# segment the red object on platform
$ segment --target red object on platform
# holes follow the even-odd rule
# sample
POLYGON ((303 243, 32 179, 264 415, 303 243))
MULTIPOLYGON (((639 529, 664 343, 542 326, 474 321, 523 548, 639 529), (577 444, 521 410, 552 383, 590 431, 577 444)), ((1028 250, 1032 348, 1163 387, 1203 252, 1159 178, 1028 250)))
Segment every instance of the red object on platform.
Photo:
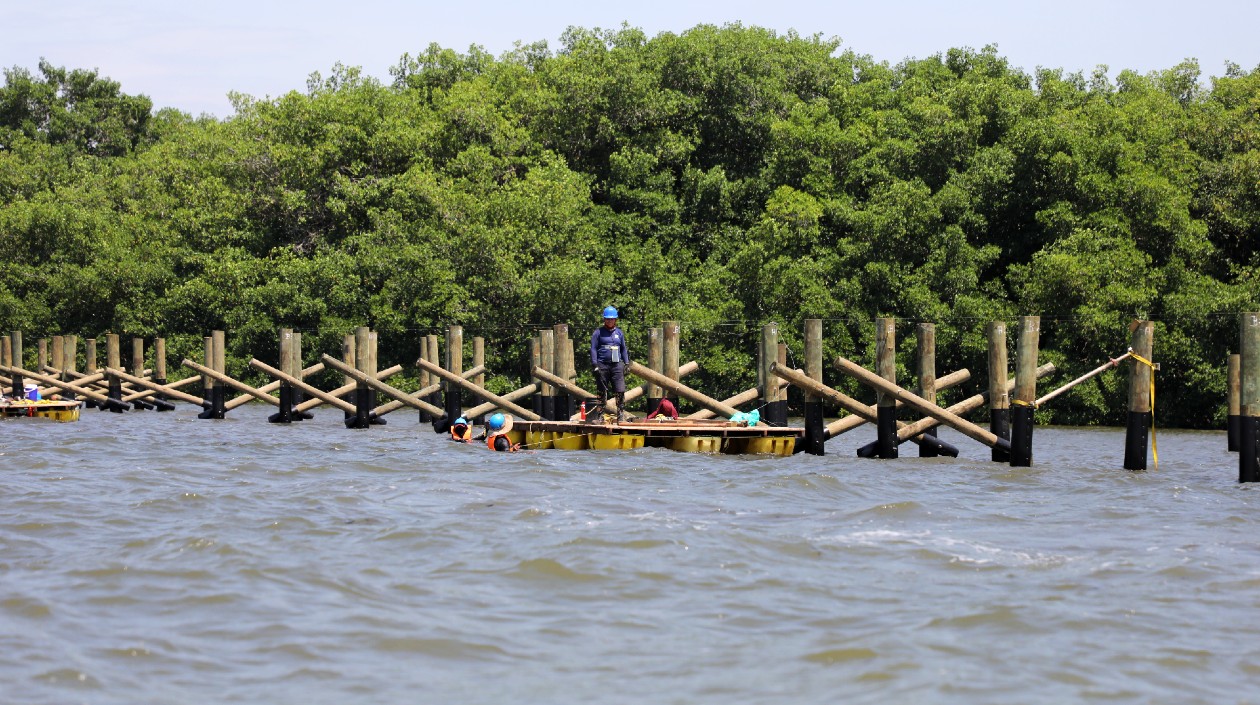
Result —
POLYGON ((666 398, 661 400, 656 409, 646 417, 649 420, 656 418, 659 414, 675 420, 678 418, 678 412, 670 400, 666 398))

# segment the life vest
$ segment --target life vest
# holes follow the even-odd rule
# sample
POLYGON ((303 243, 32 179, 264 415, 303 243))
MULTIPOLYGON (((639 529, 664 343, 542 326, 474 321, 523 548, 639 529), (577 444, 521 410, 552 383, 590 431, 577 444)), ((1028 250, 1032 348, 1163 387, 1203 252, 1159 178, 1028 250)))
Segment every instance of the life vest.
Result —
POLYGON ((451 439, 460 442, 470 442, 472 438, 472 431, 470 427, 466 425, 462 425, 458 426, 454 425, 450 428, 451 439), (462 432, 457 429, 463 428, 462 432))
POLYGON ((495 440, 501 437, 507 440, 509 447, 508 452, 514 451, 515 449, 512 444, 510 439, 504 432, 487 436, 487 446, 490 450, 495 451, 499 450, 495 446, 495 440))

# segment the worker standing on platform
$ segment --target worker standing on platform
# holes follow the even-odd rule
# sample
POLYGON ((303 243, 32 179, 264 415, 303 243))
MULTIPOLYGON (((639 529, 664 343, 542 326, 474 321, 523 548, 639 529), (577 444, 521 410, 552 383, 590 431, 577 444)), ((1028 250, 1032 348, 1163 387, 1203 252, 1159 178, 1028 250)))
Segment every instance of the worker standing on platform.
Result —
POLYGON ((610 392, 616 394, 616 401, 618 420, 625 420, 624 407, 625 386, 624 375, 625 369, 630 360, 624 334, 618 326, 618 310, 612 306, 607 306, 603 311, 603 324, 593 332, 591 340, 591 360, 599 390, 601 408, 606 406, 610 392))

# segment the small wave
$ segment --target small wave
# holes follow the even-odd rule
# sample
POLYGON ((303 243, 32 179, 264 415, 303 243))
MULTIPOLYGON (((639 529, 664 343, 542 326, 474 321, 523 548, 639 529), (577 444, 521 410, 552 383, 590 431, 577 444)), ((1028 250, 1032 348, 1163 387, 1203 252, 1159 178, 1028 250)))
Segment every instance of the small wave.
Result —
POLYGON ((493 644, 484 644, 464 641, 456 639, 443 638, 393 637, 376 640, 375 647, 379 650, 387 652, 401 652, 421 654, 438 658, 483 660, 487 658, 505 657, 509 655, 503 648, 493 644))
POLYGON ((531 580, 573 582, 587 582, 605 580, 604 576, 593 574, 577 572, 552 559, 533 559, 520 562, 515 570, 510 572, 510 576, 531 580))
POLYGON ((828 664, 842 663, 870 659, 878 657, 878 653, 873 649, 862 647, 846 648, 833 649, 812 653, 805 656, 804 660, 808 662, 828 664))
POLYGON ((1072 560, 1068 556, 1004 548, 980 542, 937 535, 929 531, 912 532, 882 529, 823 537, 819 539, 820 543, 851 547, 905 546, 917 549, 920 556, 929 559, 941 559, 950 564, 979 566, 1049 568, 1063 565, 1072 560))

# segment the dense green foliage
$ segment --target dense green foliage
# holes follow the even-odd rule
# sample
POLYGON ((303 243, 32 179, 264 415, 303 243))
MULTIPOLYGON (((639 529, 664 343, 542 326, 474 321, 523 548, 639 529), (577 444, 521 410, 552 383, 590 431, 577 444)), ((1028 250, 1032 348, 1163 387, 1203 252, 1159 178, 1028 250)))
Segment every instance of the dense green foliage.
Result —
MULTIPOLYGON (((500 390, 520 378, 530 328, 568 321, 580 347, 604 304, 620 306, 633 350, 644 351, 647 326, 666 319, 683 321, 683 358, 700 360, 705 373, 696 384, 717 396, 752 386, 756 336, 761 322, 778 321, 798 356, 803 318, 825 318, 826 352, 868 361, 877 314, 903 320, 903 366, 912 365, 913 321, 937 322, 940 373, 966 366, 983 376, 985 323, 1030 314, 1042 315, 1042 358, 1061 365, 1060 381, 1124 351, 1132 318, 1155 319, 1161 424, 1204 427, 1222 421, 1225 355, 1237 345, 1237 312, 1256 307, 1260 216, 1260 72, 1233 68, 1205 83, 1193 60, 1151 75, 1016 71, 993 48, 963 49, 894 65, 840 49, 838 41, 735 25, 648 37, 638 30, 569 30, 555 51, 540 42, 495 58, 476 48, 464 54, 435 46, 399 61, 388 85, 344 65, 273 101, 234 96, 235 115, 223 120, 159 110, 92 71, 12 68, 0 93, 0 330, 24 329, 28 340, 52 333, 166 335, 174 358, 199 355, 202 334, 226 328, 236 374, 250 355, 273 360, 280 326, 305 330, 308 358, 337 350, 342 333, 365 323, 381 331, 381 366, 414 358, 420 336, 456 322, 485 339, 500 390)), ((1125 376, 1108 374, 1040 412, 1044 421, 1115 424, 1123 419, 1125 376)))

